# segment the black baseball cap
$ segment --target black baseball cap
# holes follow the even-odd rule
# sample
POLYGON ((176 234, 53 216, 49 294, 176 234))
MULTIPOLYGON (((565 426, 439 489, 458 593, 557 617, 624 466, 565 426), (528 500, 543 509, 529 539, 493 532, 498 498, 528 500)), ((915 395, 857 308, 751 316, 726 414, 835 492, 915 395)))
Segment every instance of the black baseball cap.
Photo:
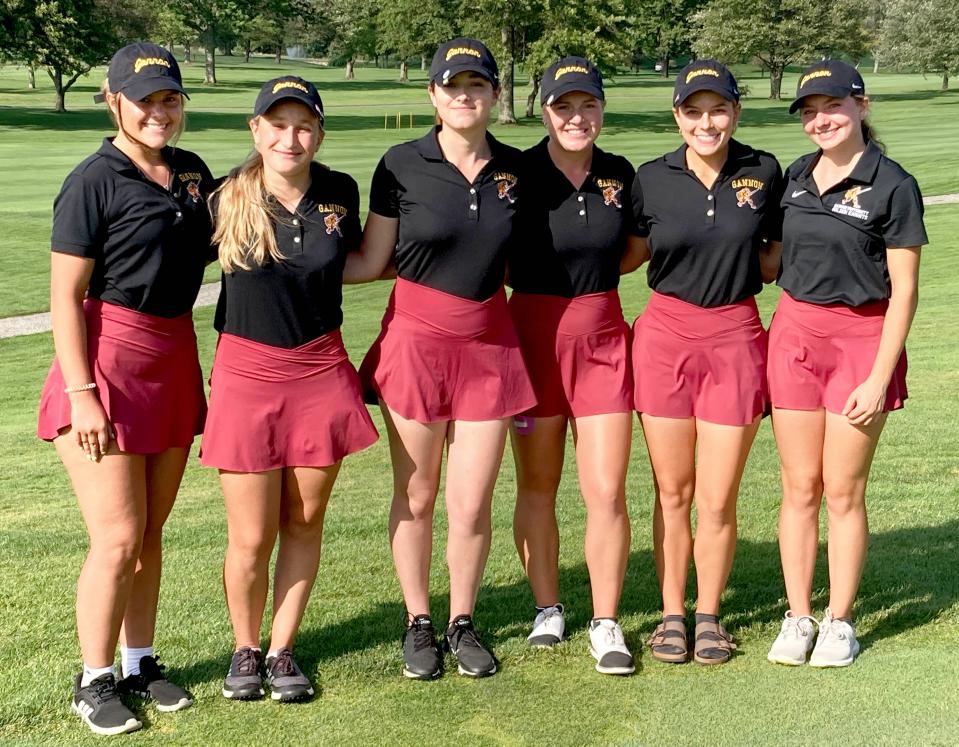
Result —
POLYGON ((713 59, 701 59, 692 61, 681 70, 676 79, 673 96, 673 106, 677 107, 693 94, 703 90, 715 92, 727 100, 734 102, 739 102, 740 92, 735 78, 725 65, 713 59))
POLYGON ((445 85, 457 74, 463 72, 474 72, 483 76, 496 88, 500 86, 497 65, 492 54, 484 44, 476 39, 465 37, 458 37, 441 45, 433 57, 430 69, 430 82, 445 85))
MULTIPOLYGON (((151 43, 135 43, 123 47, 114 54, 109 64, 107 77, 110 92, 114 94, 123 93, 126 98, 136 101, 140 100, 159 90, 174 90, 190 98, 182 86, 182 76, 178 65, 174 57, 167 49, 151 43)), ((104 94, 98 94, 93 97, 96 102, 102 102, 105 98, 104 94)))
POLYGON ((802 100, 808 95, 822 95, 839 98, 844 98, 850 95, 865 96, 865 87, 863 78, 855 68, 847 63, 837 60, 823 60, 807 67, 801 73, 797 87, 796 97, 789 107, 789 112, 794 113, 801 105, 802 100))
POLYGON ((564 94, 575 91, 589 94, 601 100, 605 100, 602 75, 598 68, 584 58, 576 56, 567 56, 553 63, 544 73, 541 85, 541 105, 550 105, 564 94))
POLYGON ((284 76, 270 80, 263 84, 254 104, 253 117, 264 115, 276 102, 286 99, 294 99, 306 105, 318 118, 321 128, 324 124, 325 119, 322 101, 316 88, 312 83, 296 76, 284 76))

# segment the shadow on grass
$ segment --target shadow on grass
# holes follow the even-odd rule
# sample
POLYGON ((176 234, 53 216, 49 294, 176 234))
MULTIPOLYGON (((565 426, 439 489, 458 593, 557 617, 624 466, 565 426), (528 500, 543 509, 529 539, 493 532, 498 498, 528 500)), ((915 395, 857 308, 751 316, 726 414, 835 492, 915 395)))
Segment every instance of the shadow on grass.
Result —
MULTIPOLYGON (((864 650, 884 639, 935 621, 959 601, 959 582, 955 573, 955 560, 959 551, 959 519, 938 526, 902 528, 872 535, 867 562, 856 606, 856 616, 866 621, 859 638, 864 650)), ((776 625, 785 609, 777 543, 740 541, 733 570, 723 601, 722 621, 731 632, 754 625, 776 625)), ((396 646, 396 662, 389 675, 400 672, 400 641, 406 616, 402 602, 381 602, 356 617, 329 626, 304 628, 297 639, 297 658, 305 671, 322 670, 325 662, 385 644, 396 646)), ((481 588, 476 613, 477 626, 494 651, 508 642, 525 638, 534 615, 533 598, 525 579, 513 583, 481 588)), ((623 616, 636 615, 653 618, 639 631, 628 631, 627 643, 637 652, 659 616, 659 595, 650 551, 632 551, 620 611, 623 616)), ((585 563, 560 567, 561 597, 567 608, 567 630, 572 633, 586 628, 591 614, 590 584, 585 563)), ((187 687, 220 680, 229 663, 225 654, 184 668, 171 668, 171 678, 187 687)), ((828 602, 825 544, 819 545, 813 606, 819 613, 828 602)), ((440 634, 448 605, 447 594, 431 594, 431 608, 440 634)), ((687 608, 693 610, 695 579, 691 572, 687 608)))

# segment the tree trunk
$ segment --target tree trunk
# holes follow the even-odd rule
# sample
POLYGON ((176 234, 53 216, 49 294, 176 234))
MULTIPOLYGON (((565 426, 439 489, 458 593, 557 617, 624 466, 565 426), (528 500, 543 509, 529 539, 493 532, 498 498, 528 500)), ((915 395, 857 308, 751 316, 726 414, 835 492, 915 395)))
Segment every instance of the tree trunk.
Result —
POLYGON ((36 90, 36 78, 35 69, 32 65, 27 67, 28 79, 28 88, 32 90, 36 90))
POLYGON ((661 67, 660 76, 664 78, 668 78, 669 74, 669 67, 670 67, 668 55, 663 58, 659 60, 661 67))
POLYGON ((56 98, 55 103, 55 111, 59 113, 65 112, 65 96, 66 90, 63 83, 63 72, 58 68, 47 68, 48 73, 52 80, 54 85, 56 98))
POLYGON ((949 70, 943 70, 941 90, 946 92, 949 88, 949 70))
POLYGON ((426 71, 427 69, 427 63, 426 58, 425 56, 421 56, 420 61, 420 70, 422 71, 426 71))
POLYGON ((770 67, 769 71, 770 75, 770 94, 769 98, 772 100, 779 100, 781 97, 781 88, 784 69, 785 65, 776 65, 770 67))
POLYGON ((400 73, 399 82, 409 82, 408 69, 408 61, 404 58, 400 63, 400 73))
POLYGON ((506 50, 506 58, 502 67, 500 78, 501 90, 499 98, 499 111, 498 124, 516 124, 514 105, 514 50, 513 41, 514 35, 512 27, 508 27, 501 30, 501 37, 503 46, 506 50))
POLYGON ((192 62, 192 51, 190 42, 186 42, 184 45, 184 62, 188 64, 192 62))
POLYGON ((205 48, 205 61, 204 84, 216 85, 216 70, 215 49, 212 44, 205 48))
POLYGON ((282 44, 278 44, 276 49, 275 56, 275 62, 278 66, 282 64, 282 60, 283 48, 282 44))
POLYGON ((540 83, 540 76, 535 74, 531 76, 531 86, 529 95, 527 97, 526 114, 526 118, 531 118, 535 116, 535 103, 537 95, 539 91, 540 83))
POLYGON ((244 62, 249 64, 252 51, 252 43, 248 40, 244 42, 244 62))
POLYGON ((878 74, 879 70, 879 53, 874 51, 873 64, 873 74, 878 74))
POLYGON ((346 61, 345 80, 353 80, 355 76, 354 73, 354 65, 355 61, 354 58, 350 58, 346 61))

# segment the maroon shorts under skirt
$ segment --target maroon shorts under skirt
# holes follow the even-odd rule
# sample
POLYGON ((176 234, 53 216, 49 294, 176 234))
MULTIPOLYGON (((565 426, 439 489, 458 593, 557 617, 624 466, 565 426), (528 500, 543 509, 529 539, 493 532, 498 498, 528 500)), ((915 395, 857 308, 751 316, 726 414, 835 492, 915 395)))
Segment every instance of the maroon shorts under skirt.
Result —
MULTIPOLYGON (((86 299, 83 305, 87 334, 88 359, 97 395, 108 416, 120 451, 142 454, 160 453, 170 447, 190 447, 195 435, 202 432, 206 406, 191 313, 170 319, 146 314, 95 299, 86 299)), ((37 435, 44 440, 53 440, 61 429, 71 425, 71 404, 58 362, 54 360, 41 395, 37 435)), ((88 382, 69 382, 75 386, 88 382)))
POLYGON ((402 417, 424 423, 454 420, 481 421, 505 418, 530 409, 536 402, 502 289, 485 302, 475 302, 402 279, 397 279, 382 324, 381 332, 363 361, 360 373, 367 394, 381 400, 402 417))
MULTIPOLYGON (((835 413, 841 413, 850 394, 869 376, 876 357, 888 302, 883 300, 854 308, 840 304, 820 305, 797 301, 783 291, 770 327, 768 375, 772 405, 779 409, 814 410, 822 408, 835 413)), ((883 411, 901 409, 908 394, 906 384, 907 358, 903 350, 888 387, 883 411)))
POLYGON ((754 298, 724 306, 705 308, 654 291, 645 310, 634 324, 633 361, 635 407, 637 411, 658 417, 681 418, 694 417, 717 424, 745 426, 765 412, 768 399, 765 379, 767 334, 762 326, 754 298))
POLYGON ((362 399, 358 376, 349 360, 339 331, 333 331, 295 349, 278 348, 229 334, 220 335, 212 371, 210 408, 201 446, 200 461, 205 465, 236 472, 259 472, 291 466, 319 467, 333 465, 347 455, 368 447, 379 437, 362 399))
POLYGON ((632 380, 629 347, 629 327, 624 321, 618 293, 614 290, 572 298, 514 292, 509 300, 509 307, 538 404, 524 414, 534 418, 562 415, 576 417, 632 411, 632 380))

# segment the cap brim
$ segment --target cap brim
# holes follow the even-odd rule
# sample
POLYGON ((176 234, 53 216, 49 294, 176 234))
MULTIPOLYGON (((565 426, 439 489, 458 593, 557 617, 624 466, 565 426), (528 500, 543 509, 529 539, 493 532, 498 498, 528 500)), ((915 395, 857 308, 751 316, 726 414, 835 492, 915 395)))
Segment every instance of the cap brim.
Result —
POLYGON ((189 96, 181 84, 168 76, 157 76, 146 78, 139 78, 117 91, 132 100, 140 100, 160 90, 172 90, 180 93, 189 99, 189 96))
POLYGON ((316 109, 314 102, 305 95, 293 88, 289 88, 275 97, 271 97, 269 101, 264 103, 258 103, 253 112, 253 117, 262 116, 276 104, 284 100, 295 100, 307 107, 318 119, 321 126, 325 123, 325 116, 323 112, 316 109))
MULTIPOLYGON (((739 96, 732 93, 729 88, 711 79, 705 79, 701 82, 695 83, 684 91, 682 98, 677 98, 674 92, 673 101, 673 106, 678 107, 691 96, 696 93, 703 91, 710 91, 715 93, 727 100, 735 103, 739 101, 739 96)), ((700 77, 706 78, 705 75, 700 77)))
POLYGON ((432 78, 432 81, 444 86, 450 80, 458 74, 464 72, 473 72, 480 75, 490 82, 494 87, 499 86, 499 80, 491 74, 489 70, 479 64, 467 63, 461 63, 445 67, 432 78))
POLYGON ((817 85, 813 84, 800 96, 799 96, 791 103, 788 111, 791 115, 802 105, 802 101, 809 96, 816 95, 820 95, 837 98, 844 98, 854 93, 865 94, 864 90, 857 92, 853 91, 850 87, 839 85, 817 85))
POLYGON ((605 100, 605 96, 602 87, 598 86, 594 83, 579 81, 570 81, 559 86, 551 91, 548 97, 540 100, 542 105, 550 105, 562 96, 568 93, 575 92, 585 93, 593 96, 600 100, 605 100))

